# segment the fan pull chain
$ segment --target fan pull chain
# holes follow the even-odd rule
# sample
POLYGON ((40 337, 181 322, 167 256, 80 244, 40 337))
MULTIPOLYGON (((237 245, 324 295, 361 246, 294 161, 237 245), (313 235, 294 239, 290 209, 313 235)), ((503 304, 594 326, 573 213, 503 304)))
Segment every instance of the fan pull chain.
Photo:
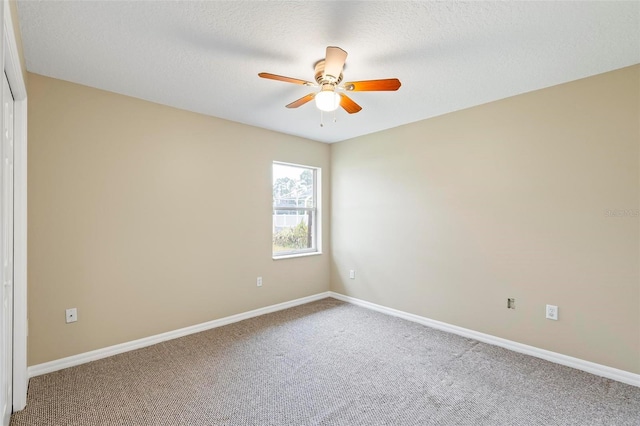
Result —
MULTIPOLYGON (((324 111, 320 110, 320 127, 324 127, 324 119, 323 112, 324 111)), ((333 117, 332 122, 335 123, 337 122, 336 112, 334 110, 333 113, 333 117)))

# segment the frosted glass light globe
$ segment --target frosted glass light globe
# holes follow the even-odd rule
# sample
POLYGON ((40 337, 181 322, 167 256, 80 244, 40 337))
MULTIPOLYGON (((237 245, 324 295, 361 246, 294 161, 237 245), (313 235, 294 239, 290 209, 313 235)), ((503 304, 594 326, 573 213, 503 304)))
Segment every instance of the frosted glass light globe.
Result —
POLYGON ((315 96, 316 107, 322 111, 328 112, 335 111, 339 107, 340 101, 340 94, 330 90, 322 91, 315 96))

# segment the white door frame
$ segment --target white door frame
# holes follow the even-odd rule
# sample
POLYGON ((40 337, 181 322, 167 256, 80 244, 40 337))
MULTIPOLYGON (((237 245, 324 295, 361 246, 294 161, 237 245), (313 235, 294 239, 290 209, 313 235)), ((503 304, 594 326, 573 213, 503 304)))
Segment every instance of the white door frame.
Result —
MULTIPOLYGON (((20 59, 14 29, 19 27, 18 23, 13 21, 8 0, 2 0, 3 4, 0 10, 3 24, 2 39, 0 46, 0 58, 15 100, 14 123, 14 268, 13 369, 13 412, 21 410, 26 406, 28 381, 27 368, 27 93, 20 59)), ((0 113, 0 120, 4 119, 0 113)))

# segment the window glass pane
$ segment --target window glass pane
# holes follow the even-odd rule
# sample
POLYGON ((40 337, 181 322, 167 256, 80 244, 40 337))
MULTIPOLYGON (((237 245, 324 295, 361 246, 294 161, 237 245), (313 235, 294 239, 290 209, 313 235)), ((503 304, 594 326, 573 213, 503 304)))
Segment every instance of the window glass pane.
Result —
POLYGON ((277 163, 273 163, 273 255, 282 255, 316 251, 316 200, 316 172, 314 168, 277 163))

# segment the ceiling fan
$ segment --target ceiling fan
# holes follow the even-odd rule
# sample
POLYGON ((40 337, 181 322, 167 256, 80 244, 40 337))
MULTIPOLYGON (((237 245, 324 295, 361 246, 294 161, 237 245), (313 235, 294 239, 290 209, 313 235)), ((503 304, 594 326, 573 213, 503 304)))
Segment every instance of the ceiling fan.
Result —
POLYGON ((328 46, 326 50, 326 57, 315 64, 315 83, 309 81, 267 73, 258 73, 259 77, 269 79, 319 88, 320 91, 310 93, 285 106, 289 108, 297 108, 314 99, 318 108, 322 111, 334 111, 340 106, 349 114, 357 113, 363 108, 343 92, 360 91, 397 91, 401 84, 398 78, 347 82, 343 83, 343 70, 347 55, 346 51, 338 47, 328 46))

